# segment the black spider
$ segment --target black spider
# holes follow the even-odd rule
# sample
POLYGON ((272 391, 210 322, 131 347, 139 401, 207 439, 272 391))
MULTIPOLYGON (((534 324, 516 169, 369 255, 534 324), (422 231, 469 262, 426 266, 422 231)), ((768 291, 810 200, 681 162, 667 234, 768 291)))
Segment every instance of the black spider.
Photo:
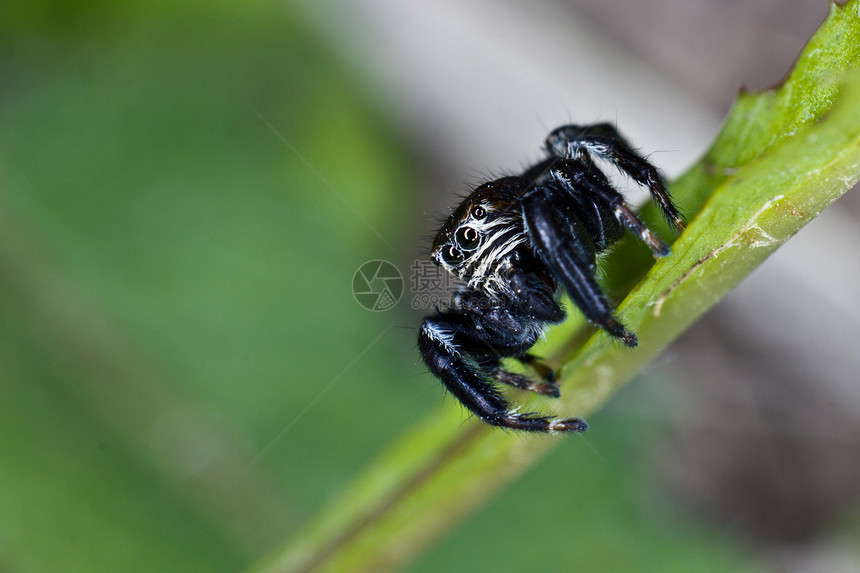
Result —
POLYGON ((515 413, 493 383, 499 382, 553 397, 560 396, 553 371, 528 351, 549 326, 563 321, 566 313, 559 305, 559 283, 586 317, 630 348, 637 345, 637 337, 614 316, 614 309, 595 279, 596 256, 621 236, 625 227, 637 235, 660 257, 669 254, 669 248, 641 222, 593 160, 602 157, 648 191, 676 229, 683 230, 683 222, 657 169, 631 147, 613 126, 604 123, 587 126, 566 125, 553 131, 544 143, 548 157, 517 176, 505 177, 479 186, 456 208, 439 231, 432 245, 432 260, 466 283, 454 296, 450 307, 425 318, 419 332, 419 349, 430 370, 466 408, 489 424, 520 430, 551 433, 583 431, 588 425, 580 418, 556 419, 533 413, 515 413), (501 360, 509 356, 532 368, 540 378, 540 382, 502 369, 501 360))

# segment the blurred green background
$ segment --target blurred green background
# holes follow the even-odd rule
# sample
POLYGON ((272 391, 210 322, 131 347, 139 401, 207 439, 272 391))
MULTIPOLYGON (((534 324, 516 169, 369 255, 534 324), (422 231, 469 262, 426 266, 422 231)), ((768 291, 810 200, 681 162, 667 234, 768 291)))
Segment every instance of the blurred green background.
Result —
MULTIPOLYGON (((0 571, 242 571, 282 543, 337 494, 375 453, 443 400, 443 392, 418 362, 413 333, 420 317, 403 303, 385 314, 362 310, 350 292, 353 273, 362 262, 383 257, 405 268, 424 241, 414 231, 425 203, 415 179, 417 154, 382 111, 366 101, 357 78, 308 27, 292 6, 271 2, 92 2, 17 2, 0 7, 0 466, 0 571)), ((661 409, 633 386, 592 422, 603 430, 569 441, 412 566, 410 571, 580 569, 584 570, 737 571, 749 566, 744 542, 663 500, 653 480, 652 429, 640 422, 661 409), (637 402, 635 417, 623 408, 637 402)))

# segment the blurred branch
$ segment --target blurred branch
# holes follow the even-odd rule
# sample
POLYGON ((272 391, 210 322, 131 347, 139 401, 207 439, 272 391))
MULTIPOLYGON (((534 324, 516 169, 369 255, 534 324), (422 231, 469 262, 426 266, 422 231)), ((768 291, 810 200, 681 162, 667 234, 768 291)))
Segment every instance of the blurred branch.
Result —
MULTIPOLYGON (((712 148, 698 164, 671 186, 674 195, 686 213, 698 213, 673 248, 673 255, 656 262, 618 308, 626 323, 639 334, 641 345, 632 351, 610 343, 604 334, 595 334, 579 349, 569 341, 583 339, 582 319, 574 319, 554 330, 541 351, 564 361, 562 373, 563 396, 557 403, 564 415, 586 415, 599 409, 619 388, 780 245, 860 180, 860 0, 851 0, 842 6, 833 5, 828 19, 806 47, 789 78, 778 88, 758 94, 741 94, 712 148)), ((503 433, 472 419, 462 424, 460 411, 449 401, 440 411, 397 441, 356 483, 302 534, 252 571, 259 573, 328 571, 382 571, 405 564, 559 442, 559 437, 503 433)), ((608 281, 617 290, 635 282, 651 262, 646 252, 627 239, 607 259, 608 281)), ((644 216, 654 219, 654 209, 649 206, 644 216)))

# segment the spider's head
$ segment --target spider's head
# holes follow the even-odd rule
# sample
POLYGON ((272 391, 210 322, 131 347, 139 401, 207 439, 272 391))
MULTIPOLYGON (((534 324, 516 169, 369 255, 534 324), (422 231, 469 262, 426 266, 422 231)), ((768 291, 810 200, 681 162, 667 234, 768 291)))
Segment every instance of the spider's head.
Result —
POLYGON ((517 200, 517 191, 521 190, 522 181, 518 178, 506 178, 482 185, 465 198, 443 225, 434 239, 431 252, 433 262, 459 278, 468 282, 470 287, 477 288, 501 268, 502 263, 524 239, 523 228, 517 200))

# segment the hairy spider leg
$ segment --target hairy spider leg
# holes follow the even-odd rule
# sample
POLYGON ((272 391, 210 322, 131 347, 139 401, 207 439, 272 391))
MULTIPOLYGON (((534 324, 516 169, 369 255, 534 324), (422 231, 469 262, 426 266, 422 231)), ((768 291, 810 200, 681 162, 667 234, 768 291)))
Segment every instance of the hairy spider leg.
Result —
POLYGON ((564 285, 572 300, 588 319, 601 327, 629 347, 635 347, 638 343, 636 335, 626 329, 614 315, 614 309, 595 279, 596 255, 594 246, 580 220, 567 209, 557 209, 558 205, 569 203, 570 198, 549 186, 539 186, 528 193, 523 201, 523 216, 527 233, 536 248, 536 252, 564 285))
POLYGON ((481 339, 478 333, 469 333, 469 326, 451 316, 440 313, 424 320, 419 333, 419 348, 425 362, 432 373, 442 380, 448 390, 468 409, 487 423, 496 426, 519 430, 547 433, 580 432, 587 429, 587 423, 579 418, 555 419, 534 413, 518 414, 510 411, 510 405, 496 388, 482 376, 478 369, 461 352, 463 341, 481 339))
POLYGON ((535 355, 528 353, 519 359, 520 362, 526 365, 531 366, 538 375, 549 384, 555 384, 556 380, 556 376, 555 371, 543 362, 535 355))
MULTIPOLYGON (((556 324, 564 321, 565 313, 554 299, 552 291, 543 292, 539 289, 529 288, 527 278, 517 272, 511 272, 508 277, 515 292, 530 293, 515 306, 512 301, 493 304, 485 294, 465 288, 455 297, 456 307, 469 317, 474 325, 475 329, 458 327, 456 342, 464 343, 466 350, 481 372, 485 373, 493 380, 521 389, 552 397, 560 397, 560 391, 555 382, 555 372, 533 355, 523 352, 526 348, 531 347, 538 334, 528 330, 530 325, 547 323, 556 324), (504 357, 511 357, 525 365, 531 366, 542 380, 538 383, 525 376, 507 371, 500 366, 504 357)), ((448 321, 458 323, 463 322, 460 314, 439 313, 448 317, 448 321)))
POLYGON ((642 156, 634 150, 614 126, 608 123, 600 123, 586 126, 568 125, 556 129, 547 138, 545 144, 550 154, 556 157, 566 159, 581 159, 584 150, 609 161, 638 184, 646 188, 672 225, 679 231, 683 231, 685 227, 683 218, 672 202, 663 178, 658 169, 642 156))
POLYGON ((558 398, 561 394, 559 387, 553 383, 545 382, 537 382, 530 379, 525 376, 507 371, 500 367, 496 367, 488 371, 493 379, 511 386, 520 389, 551 397, 558 398))
POLYGON ((530 366, 541 379, 538 383, 525 376, 504 370, 498 365, 490 368, 489 372, 493 379, 520 389, 551 397, 558 398, 561 394, 560 389, 556 383, 556 372, 535 356, 527 353, 522 356, 514 358, 524 365, 530 366))
POLYGON ((561 187, 574 196, 582 194, 584 190, 592 197, 606 205, 624 225, 650 247, 656 256, 662 257, 670 253, 669 247, 654 234, 637 216, 625 201, 623 196, 610 185, 606 178, 590 171, 586 165, 576 160, 563 160, 550 169, 550 173, 554 179, 561 187))

